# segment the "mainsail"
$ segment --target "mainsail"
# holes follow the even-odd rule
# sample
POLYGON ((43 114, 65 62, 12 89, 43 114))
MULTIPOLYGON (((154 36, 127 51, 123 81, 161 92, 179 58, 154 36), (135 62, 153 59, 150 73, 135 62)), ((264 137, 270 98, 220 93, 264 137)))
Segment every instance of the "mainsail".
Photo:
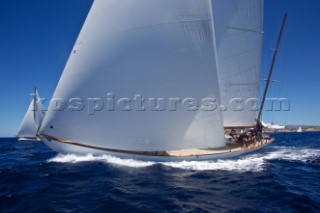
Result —
POLYGON ((40 130, 40 135, 85 145, 121 150, 150 151, 171 150, 195 148, 220 147, 225 145, 222 114, 219 110, 185 110, 180 104, 175 111, 166 105, 166 110, 155 111, 150 109, 142 110, 133 109, 127 111, 108 108, 107 99, 132 98, 138 94, 146 98, 162 98, 166 100, 172 98, 185 99, 192 98, 199 101, 208 97, 216 100, 217 105, 220 101, 220 94, 218 82, 215 45, 215 39, 211 0, 95 0, 70 56, 52 99, 59 100, 65 104, 76 103, 78 107, 70 106, 56 110, 57 102, 51 102, 40 130), (88 112, 90 104, 99 110, 93 114, 88 112))
POLYGON ((264 0, 213 0, 212 2, 216 40, 217 42, 218 72, 221 96, 221 101, 224 106, 223 118, 225 127, 243 127, 255 125, 256 111, 256 106, 259 94, 260 76, 262 53, 263 25, 264 0))
POLYGON ((42 103, 37 92, 36 88, 34 93, 33 98, 25 115, 20 126, 17 134, 17 138, 22 139, 37 139, 36 135, 39 129, 43 119, 43 110, 42 103))

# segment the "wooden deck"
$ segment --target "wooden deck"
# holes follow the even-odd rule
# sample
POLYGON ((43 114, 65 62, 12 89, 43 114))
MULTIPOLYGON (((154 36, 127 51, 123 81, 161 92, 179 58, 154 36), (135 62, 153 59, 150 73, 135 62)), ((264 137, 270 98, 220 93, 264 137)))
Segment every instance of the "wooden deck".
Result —
POLYGON ((196 149, 176 150, 166 151, 167 155, 173 157, 181 157, 200 156, 210 155, 225 154, 232 153, 236 152, 247 151, 258 148, 273 142, 276 139, 272 138, 269 138, 271 139, 264 139, 263 141, 252 144, 246 148, 242 148, 241 146, 227 146, 220 148, 196 149))
POLYGON ((47 140, 49 146, 52 141, 62 144, 74 146, 89 150, 84 150, 84 153, 108 153, 116 155, 126 156, 130 156, 153 157, 159 157, 163 158, 165 157, 169 159, 186 159, 190 157, 192 158, 196 157, 197 159, 201 157, 206 158, 210 157, 215 158, 223 156, 234 156, 238 154, 250 152, 263 147, 268 144, 272 143, 276 139, 272 138, 265 138, 261 141, 251 145, 247 148, 243 148, 238 145, 231 145, 219 148, 206 148, 192 149, 178 150, 156 151, 141 151, 119 150, 113 149, 83 144, 67 141, 57 138, 45 135, 39 135, 40 138, 47 140))

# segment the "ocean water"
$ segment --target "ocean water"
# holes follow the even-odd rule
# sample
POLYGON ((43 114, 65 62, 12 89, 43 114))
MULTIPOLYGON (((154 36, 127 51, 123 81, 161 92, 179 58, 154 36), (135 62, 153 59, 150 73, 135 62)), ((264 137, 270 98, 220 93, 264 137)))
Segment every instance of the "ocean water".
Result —
POLYGON ((79 156, 70 154, 66 155, 61 155, 49 149, 40 142, 19 142, 14 139, 0 139, 0 212, 306 212, 320 212, 320 133, 280 133, 272 135, 278 139, 274 144, 270 145, 255 153, 227 160, 191 162, 175 162, 159 163, 115 158, 111 156, 95 156, 91 155, 79 156))

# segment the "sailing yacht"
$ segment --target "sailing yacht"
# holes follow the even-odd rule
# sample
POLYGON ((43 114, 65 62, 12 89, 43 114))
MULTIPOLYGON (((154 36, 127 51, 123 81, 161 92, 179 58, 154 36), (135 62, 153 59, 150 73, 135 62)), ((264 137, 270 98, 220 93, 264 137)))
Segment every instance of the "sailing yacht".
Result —
POLYGON ((284 126, 277 124, 273 122, 269 123, 266 123, 262 122, 262 125, 268 129, 271 130, 278 131, 283 130, 287 127, 285 126, 284 126))
POLYGON ((21 141, 29 140, 33 141, 34 140, 41 140, 35 135, 37 134, 43 119, 44 115, 43 110, 42 103, 39 97, 39 95, 37 89, 35 89, 33 96, 33 98, 25 115, 20 125, 16 138, 21 141))
POLYGON ((256 110, 248 110, 230 109, 230 100, 236 98, 244 100, 258 99, 262 52, 264 0, 129 0, 115 1, 95 0, 73 48, 62 75, 53 96, 53 100, 63 100, 72 105, 62 110, 57 110, 58 102, 51 102, 43 121, 38 135, 44 143, 56 151, 64 153, 84 153, 109 154, 124 157, 132 157, 144 159, 177 160, 208 159, 230 157, 256 150, 275 140, 266 136, 249 148, 227 146, 224 137, 225 129, 244 128, 254 128, 257 123, 256 110), (149 101, 148 107, 140 105, 149 101), (203 106, 197 105, 197 99, 203 106))

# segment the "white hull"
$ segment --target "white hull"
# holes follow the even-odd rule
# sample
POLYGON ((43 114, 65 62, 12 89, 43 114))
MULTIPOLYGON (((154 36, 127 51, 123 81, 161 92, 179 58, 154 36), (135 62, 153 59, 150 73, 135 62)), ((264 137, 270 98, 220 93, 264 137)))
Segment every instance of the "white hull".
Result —
POLYGON ((272 143, 275 139, 266 140, 263 144, 256 145, 249 148, 226 148, 222 150, 217 149, 197 150, 203 154, 188 154, 192 150, 187 150, 167 151, 171 155, 166 156, 162 155, 157 156, 155 155, 146 155, 126 152, 122 152, 102 150, 64 143, 44 138, 41 140, 49 147, 57 152, 65 154, 69 154, 69 153, 82 155, 90 153, 90 154, 103 155, 111 155, 117 157, 124 158, 128 159, 128 158, 132 159, 133 158, 138 160, 149 161, 163 162, 170 161, 192 161, 211 160, 224 159, 236 157, 241 155, 250 153, 259 150, 264 147, 272 143), (176 153, 183 153, 180 156, 176 153))

